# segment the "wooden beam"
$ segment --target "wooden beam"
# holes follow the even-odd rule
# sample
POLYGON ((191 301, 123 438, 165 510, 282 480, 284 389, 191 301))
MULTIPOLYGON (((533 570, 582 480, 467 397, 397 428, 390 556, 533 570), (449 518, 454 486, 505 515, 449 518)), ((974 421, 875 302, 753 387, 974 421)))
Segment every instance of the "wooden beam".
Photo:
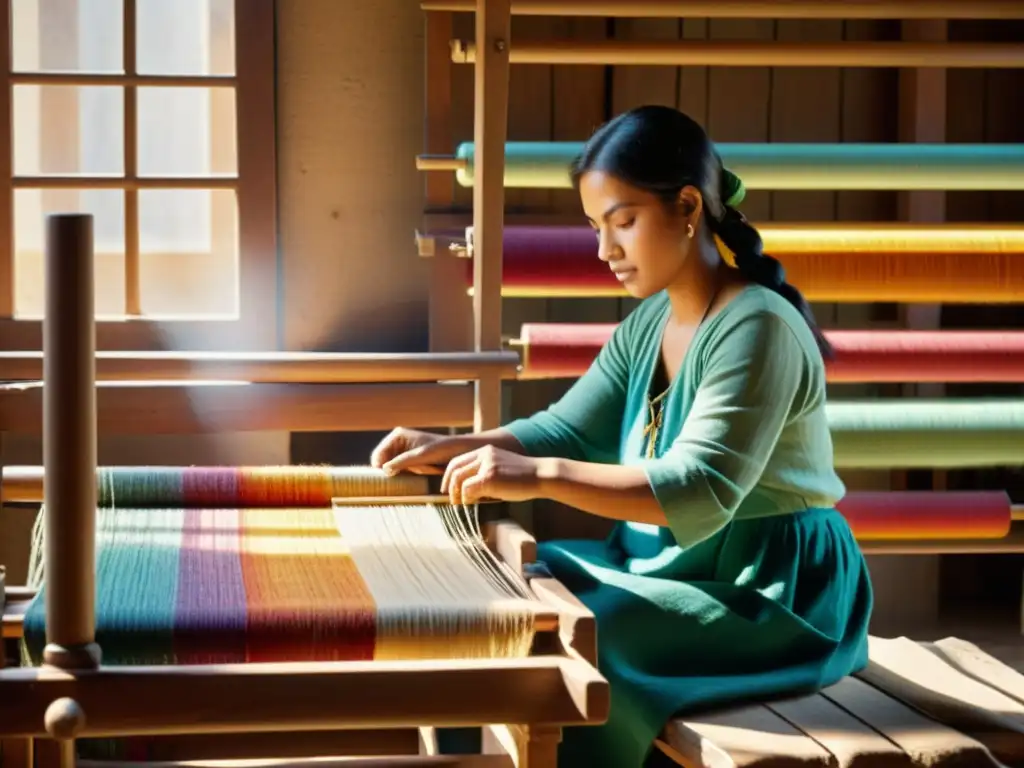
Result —
MULTIPOLYGON (((509 53, 511 41, 510 0, 478 0, 475 37, 478 53, 475 63, 474 102, 474 137, 478 179, 473 191, 474 260, 473 301, 474 323, 474 347, 478 352, 502 349, 502 307, 501 296, 504 202, 505 143, 507 135, 509 80, 509 53)), ((502 387, 500 377, 490 375, 476 382, 477 399, 474 426, 477 432, 497 428, 501 423, 502 387)))

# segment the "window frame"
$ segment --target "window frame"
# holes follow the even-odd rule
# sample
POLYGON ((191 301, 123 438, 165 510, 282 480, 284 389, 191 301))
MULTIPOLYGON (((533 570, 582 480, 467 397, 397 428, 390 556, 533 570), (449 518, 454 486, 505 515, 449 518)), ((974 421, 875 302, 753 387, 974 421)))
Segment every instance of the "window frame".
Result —
MULTIPOLYGON (((114 320, 98 319, 96 325, 96 349, 104 351, 184 351, 177 339, 188 339, 187 350, 271 351, 280 349, 278 272, 275 31, 275 0, 234 0, 236 117, 239 290, 239 316, 229 320, 151 320, 143 317, 114 320)), ((14 318, 14 201, 12 93, 16 78, 12 58, 11 0, 0 0, 0 36, 6 43, 0 78, 0 142, 9 148, 0 154, 0 232, 8 235, 0 238, 0 351, 41 351, 43 321, 14 318)), ((122 73, 111 78, 110 85, 129 85, 140 77, 122 73)), ((134 21, 134 0, 124 0, 125 15, 134 21)), ((215 77, 210 77, 211 88, 224 84, 215 77)), ((215 178, 208 188, 223 186, 215 178)))

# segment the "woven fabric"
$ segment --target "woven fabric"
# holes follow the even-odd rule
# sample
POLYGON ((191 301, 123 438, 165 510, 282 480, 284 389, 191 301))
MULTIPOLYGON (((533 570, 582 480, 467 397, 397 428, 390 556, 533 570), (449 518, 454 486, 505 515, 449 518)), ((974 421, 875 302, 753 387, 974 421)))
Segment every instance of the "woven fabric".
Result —
POLYGON ((209 508, 214 507, 330 507, 332 498, 344 496, 394 496, 426 493, 426 482, 423 477, 407 476, 388 477, 377 471, 362 467, 299 466, 205 467, 141 466, 137 467, 103 467, 98 472, 98 502, 100 506, 209 508))
MULTIPOLYGON (((528 652, 533 620, 523 587, 506 575, 480 538, 474 511, 421 505, 391 507, 386 500, 425 493, 427 480, 416 476, 391 478, 369 468, 287 467, 242 468, 103 468, 98 475, 96 633, 106 664, 178 664, 520 656, 528 652), (383 498, 383 506, 332 509, 331 498, 356 496, 383 498)), ((40 566, 34 569, 39 592, 25 619, 25 655, 30 663, 39 663, 45 642, 45 587, 40 566)), ((44 515, 39 515, 33 558, 41 565, 44 515)))
MULTIPOLYGON (((191 664, 270 661, 365 660, 375 657, 375 601, 339 535, 331 508, 273 509, 117 509, 100 509, 97 528, 97 636, 105 664, 191 664)), ((25 642, 31 659, 38 661, 45 643, 45 585, 25 617, 25 642)))

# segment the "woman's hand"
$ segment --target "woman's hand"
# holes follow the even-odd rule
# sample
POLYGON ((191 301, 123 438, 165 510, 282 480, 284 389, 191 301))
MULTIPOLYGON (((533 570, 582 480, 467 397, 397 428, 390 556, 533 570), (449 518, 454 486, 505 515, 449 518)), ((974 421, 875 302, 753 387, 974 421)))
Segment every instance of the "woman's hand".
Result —
POLYGON ((406 472, 423 475, 441 475, 450 460, 466 450, 466 444, 455 436, 446 436, 403 428, 396 428, 383 439, 372 452, 370 462, 373 467, 383 469, 386 474, 391 475, 406 472))
POLYGON ((526 501, 539 496, 542 477, 542 461, 488 445, 454 457, 448 464, 441 485, 441 492, 448 494, 453 504, 473 504, 486 499, 509 501, 526 501))

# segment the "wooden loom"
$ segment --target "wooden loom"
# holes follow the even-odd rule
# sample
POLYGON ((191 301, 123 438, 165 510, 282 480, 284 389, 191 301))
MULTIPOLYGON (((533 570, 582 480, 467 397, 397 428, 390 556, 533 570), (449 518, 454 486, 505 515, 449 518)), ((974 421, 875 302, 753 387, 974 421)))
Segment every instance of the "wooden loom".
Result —
MULTIPOLYGON (((94 572, 96 525, 95 397, 92 376, 93 359, 91 218, 60 215, 49 220, 45 384, 46 461, 43 493, 46 501, 46 645, 42 667, 0 671, 0 734, 5 768, 22 768, 31 764, 31 739, 55 739, 59 755, 41 750, 37 764, 55 756, 67 768, 75 763, 75 738, 246 733, 246 752, 231 754, 230 738, 213 749, 237 758, 296 752, 287 732, 329 732, 302 734, 303 750, 319 744, 318 754, 338 754, 339 749, 369 754, 423 753, 425 764, 552 766, 561 725, 600 722, 608 710, 607 682, 597 673, 594 618, 553 579, 533 579, 530 586, 535 612, 535 653, 526 658, 437 661, 305 663, 104 668, 95 639, 94 572), (431 757, 436 751, 430 725, 476 725, 486 729, 485 755, 457 761, 431 757), (372 729, 353 738, 339 740, 335 731, 372 729), (417 736, 416 750, 410 750, 410 736, 417 736), (249 732, 263 735, 249 743, 249 732)), ((502 560, 518 572, 532 556, 532 543, 515 526, 501 522, 489 527, 486 542, 502 560)), ((32 596, 28 590, 7 590, 5 618, 21 613, 32 596)), ((211 744, 201 739, 191 748, 177 741, 178 757, 210 758, 211 744)), ((5 634, 16 634, 16 622, 5 620, 5 634)), ((401 759, 366 765, 411 764, 401 759)))
MULTIPOLYGON (((602 722, 609 708, 607 684, 597 671, 594 617, 554 579, 530 578, 536 633, 533 653, 526 658, 453 661, 300 663, 108 668, 100 664, 101 649, 95 644, 95 533, 97 404, 106 394, 95 388, 91 221, 87 216, 51 217, 48 230, 46 339, 41 390, 30 393, 42 401, 45 460, 46 580, 46 646, 41 667, 0 671, 0 757, 5 768, 50 764, 68 768, 76 763, 76 739, 146 735, 167 760, 276 757, 298 760, 316 755, 389 756, 381 759, 346 760, 345 765, 554 766, 561 726, 602 722), (457 758, 438 757, 432 726, 479 726, 484 732, 482 755, 457 758)), ((503 99, 483 99, 507 74, 499 51, 495 61, 483 55, 477 69, 478 93, 476 139, 497 170, 489 183, 483 173, 474 216, 481 246, 474 282, 476 290, 475 354, 384 360, 335 359, 333 381, 379 382, 393 372, 397 381, 429 383, 403 397, 396 386, 347 390, 348 413, 331 415, 351 428, 380 428, 366 420, 367 399, 418 400, 413 410, 439 424, 488 429, 499 425, 502 374, 515 365, 515 354, 503 353, 500 326, 501 149, 506 106, 503 99), (468 399, 465 386, 445 379, 475 380, 475 394, 468 399)), ((485 541, 497 556, 517 572, 533 557, 533 541, 512 523, 498 523, 487 528, 485 541)), ((311 413, 309 397, 275 418, 290 429, 329 429, 320 412, 311 413)), ((0 402, 4 427, 34 432, 32 420, 23 418, 24 393, 0 402)), ((5 633, 16 634, 17 616, 34 596, 27 589, 5 591, 5 633)), ((490 26, 503 17, 481 14, 480 39, 503 36, 490 26)), ((390 409, 392 423, 422 424, 390 409)), ((337 405, 337 391, 320 391, 319 399, 337 405)), ((212 425, 213 429, 230 428, 230 419, 212 425)))
MULTIPOLYGON (((951 680, 945 670, 939 676, 929 659, 900 641, 878 641, 873 647, 874 667, 860 680, 846 681, 820 695, 797 700, 748 707, 674 723, 664 735, 660 745, 686 765, 805 765, 868 764, 909 765, 914 754, 918 763, 929 761, 933 765, 990 764, 988 746, 1008 762, 1017 762, 1012 750, 1015 736, 1019 741, 1019 681, 1012 671, 999 668, 993 677, 984 667, 992 661, 983 659, 980 670, 975 653, 961 644, 945 643, 929 650, 940 655, 959 672, 952 689, 954 696, 968 705, 950 708, 949 696, 923 700, 922 709, 969 733, 981 733, 978 738, 950 731, 930 718, 878 692, 886 685, 885 671, 904 662, 898 655, 908 651, 911 663, 924 664, 932 679, 926 679, 927 687, 934 685, 937 677, 946 685, 951 680), (963 683, 963 675, 987 677, 989 687, 981 691, 963 683), (990 693, 1001 684, 1011 703, 990 693), (992 717, 993 710, 1001 710, 1000 716, 992 717)), ((379 752, 385 740, 415 749, 419 735, 413 730, 390 730, 375 738, 373 733, 317 731, 300 734, 305 745, 297 749, 292 736, 292 756, 379 752)), ((162 742, 165 760, 241 757, 238 742, 221 738, 216 743, 196 733, 162 742)), ((568 595, 546 595, 542 584, 535 580, 532 587, 548 602, 567 601, 564 612, 559 614, 559 643, 579 651, 593 635, 593 622, 568 595), (572 623, 572 636, 565 630, 572 623)), ((533 551, 530 539, 511 525, 492 530, 492 543, 512 563, 533 551)), ((483 321, 483 306, 491 313, 498 302, 483 303, 484 291, 474 290, 477 303, 476 349, 496 350, 493 321, 483 321)), ((250 757, 256 753, 281 755, 281 733, 247 733, 244 738, 250 757)), ((204 682, 213 698, 207 698, 210 710, 234 707, 239 712, 251 704, 237 693, 229 700, 224 693, 211 690, 223 681, 204 682)), ((331 695, 343 699, 356 696, 360 679, 331 680, 309 677, 311 684, 332 686, 331 695)), ((398 706, 391 705, 386 713, 360 706, 357 717, 361 723, 394 725, 398 706)), ((73 735, 63 726, 75 720, 74 707, 56 707, 51 725, 53 735, 73 735)), ((540 727, 531 732, 548 753, 527 755, 536 762, 551 755, 553 733, 540 727)), ((426 682, 410 680, 408 688, 394 683, 394 690, 416 700, 416 684, 429 695, 437 692, 426 682)), ((474 270, 478 280, 488 269, 493 282, 495 250, 491 245, 489 266, 474 270)), ((482 196, 493 217, 496 193, 493 186, 482 196)), ((172 695, 176 692, 161 675, 163 688, 153 690, 159 699, 161 693, 172 695)), ((275 677, 269 698, 279 691, 288 692, 275 677)), ((462 398, 459 412, 465 414, 467 403, 475 408, 474 399, 462 398)), ((482 110, 482 94, 478 91, 478 137, 482 110)), ((325 724, 330 716, 322 710, 312 714, 325 724)), ((501 16, 491 15, 489 23, 500 30, 501 16)), ((490 118, 499 123, 493 98, 488 100, 492 104, 490 118)), ((427 762, 437 765, 452 764, 451 760, 439 758, 427 762)), ((502 59, 488 66, 500 76, 502 59)), ((513 709, 504 695, 502 713, 513 709)), ((497 761, 492 758, 477 759, 477 766, 497 761)), ((485 206, 475 205, 474 216, 481 215, 485 206)), ((912 701, 916 690, 912 688, 903 700, 912 701)), ((237 712, 229 728, 239 728, 237 712)), ((380 374, 369 373, 366 379, 378 381, 380 374)), ((479 717, 481 708, 465 707, 479 717)), ((432 380, 432 374, 419 373, 423 380, 432 380)), ((400 716, 418 716, 405 710, 400 716)), ((15 702, 20 692, 11 690, 15 702)), ((466 674, 467 686, 475 685, 466 674)), ((306 715, 292 713, 296 720, 306 715)), ((333 721, 325 727, 338 727, 333 721)), ((471 371, 463 377, 473 379, 471 371)), ((361 678, 373 682, 368 674, 361 678)), ((471 416, 469 423, 480 420, 471 416)))

